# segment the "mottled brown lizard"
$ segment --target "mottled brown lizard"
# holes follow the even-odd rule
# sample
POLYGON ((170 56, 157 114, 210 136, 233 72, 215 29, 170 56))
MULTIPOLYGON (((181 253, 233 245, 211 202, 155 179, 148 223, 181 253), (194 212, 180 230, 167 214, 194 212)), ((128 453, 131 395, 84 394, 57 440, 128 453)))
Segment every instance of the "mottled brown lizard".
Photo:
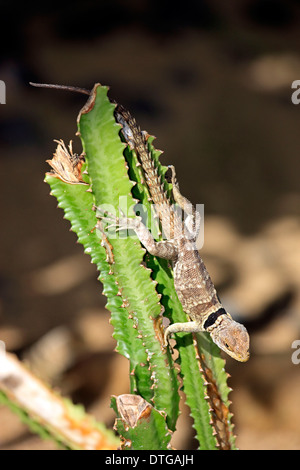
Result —
POLYGON ((134 230, 140 241, 152 255, 173 261, 174 283, 177 294, 184 310, 193 321, 172 324, 166 328, 164 336, 166 345, 171 334, 181 332, 209 332, 214 342, 223 350, 235 359, 243 362, 249 359, 249 336, 245 327, 241 324, 233 320, 229 313, 225 311, 220 301, 213 283, 196 246, 196 241, 199 230, 199 216, 190 202, 181 195, 176 179, 174 166, 170 166, 172 173, 173 196, 175 201, 187 216, 184 223, 178 214, 167 195, 153 159, 147 145, 147 136, 139 127, 130 113, 121 106, 117 104, 115 113, 116 119, 122 126, 122 130, 125 140, 136 153, 143 170, 148 188, 164 233, 168 240, 156 242, 150 232, 139 217, 133 218, 122 217, 116 218, 109 213, 108 218, 120 228, 125 228, 134 230))
MULTIPOLYGON (((152 255, 173 261, 174 283, 177 294, 184 310, 193 321, 172 324, 166 328, 164 335, 165 347, 168 343, 168 338, 171 334, 181 332, 208 332, 219 347, 236 360, 244 362, 249 359, 249 336, 245 327, 232 319, 231 315, 225 310, 220 301, 213 283, 196 246, 196 240, 198 235, 200 221, 197 213, 191 203, 181 195, 176 179, 174 166, 170 166, 172 173, 172 187, 174 200, 187 216, 184 223, 166 194, 155 164, 148 149, 146 133, 142 132, 132 115, 120 105, 116 105, 115 116, 117 121, 121 124, 124 137, 129 146, 134 149, 144 172, 146 182, 157 214, 161 222, 162 228, 167 240, 156 242, 148 229, 142 222, 140 217, 132 218, 123 217, 117 218, 107 212, 105 219, 110 221, 120 229, 124 228, 134 230, 140 241, 152 255)), ((68 90, 90 95, 90 90, 67 86, 30 83, 34 86, 68 90)), ((100 218, 105 218, 103 213, 100 218)))

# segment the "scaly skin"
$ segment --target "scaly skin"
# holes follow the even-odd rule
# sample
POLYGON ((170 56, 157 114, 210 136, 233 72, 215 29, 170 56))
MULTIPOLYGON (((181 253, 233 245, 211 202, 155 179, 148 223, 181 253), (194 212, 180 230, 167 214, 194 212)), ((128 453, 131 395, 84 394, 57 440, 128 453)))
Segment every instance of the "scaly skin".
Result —
POLYGON ((199 221, 195 210, 189 201, 181 195, 176 180, 174 167, 170 167, 172 171, 172 180, 174 200, 187 216, 184 224, 169 200, 165 192, 154 162, 148 149, 146 136, 139 128, 134 118, 121 106, 117 104, 115 113, 116 119, 122 126, 122 130, 125 140, 135 151, 142 167, 147 185, 164 233, 169 235, 167 240, 156 242, 149 231, 139 218, 130 218, 122 217, 117 219, 110 214, 107 218, 120 228, 129 228, 134 230, 141 242, 152 255, 171 260, 173 264, 175 288, 184 310, 193 321, 188 322, 171 324, 165 331, 165 346, 168 342, 168 338, 172 333, 183 332, 209 332, 214 342, 224 351, 236 360, 243 362, 247 361, 249 357, 249 336, 245 327, 241 324, 233 320, 229 313, 225 311, 218 297, 213 283, 196 246, 196 241, 199 229, 199 221))

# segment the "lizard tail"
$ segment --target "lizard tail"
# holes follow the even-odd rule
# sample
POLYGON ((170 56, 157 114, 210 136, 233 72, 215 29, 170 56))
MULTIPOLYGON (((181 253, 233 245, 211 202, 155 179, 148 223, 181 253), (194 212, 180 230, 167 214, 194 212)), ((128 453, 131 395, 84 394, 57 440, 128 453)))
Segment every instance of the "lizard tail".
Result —
POLYGON ((117 121, 122 125, 124 138, 127 142, 135 151, 144 173, 146 183, 150 193, 153 203, 158 206, 165 205, 169 207, 170 206, 170 202, 165 191, 164 186, 154 161, 148 148, 147 141, 145 134, 142 132, 135 119, 123 106, 117 104, 115 113, 117 121))

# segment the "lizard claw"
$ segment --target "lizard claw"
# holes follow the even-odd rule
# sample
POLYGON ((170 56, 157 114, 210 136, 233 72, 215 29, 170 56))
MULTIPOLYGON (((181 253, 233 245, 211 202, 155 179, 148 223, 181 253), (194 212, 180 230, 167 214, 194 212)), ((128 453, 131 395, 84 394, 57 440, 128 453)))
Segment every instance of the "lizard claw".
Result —
POLYGON ((172 165, 168 165, 168 167, 171 171, 172 172, 171 179, 172 185, 176 185, 176 174, 175 167, 172 165))
POLYGON ((171 345, 170 346, 169 338, 165 331, 163 344, 163 348, 166 349, 169 347, 170 353, 173 354, 174 352, 174 351, 171 345))

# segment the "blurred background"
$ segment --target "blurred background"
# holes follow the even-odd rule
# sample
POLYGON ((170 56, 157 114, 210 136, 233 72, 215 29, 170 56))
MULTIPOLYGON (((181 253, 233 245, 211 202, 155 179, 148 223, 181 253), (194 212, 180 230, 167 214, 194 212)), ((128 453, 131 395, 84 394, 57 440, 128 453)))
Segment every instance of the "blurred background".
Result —
MULTIPOLYGON (((73 140, 74 150, 81 151, 80 141, 76 136, 76 118, 87 97, 66 92, 30 88, 28 82, 57 83, 91 88, 96 81, 110 86, 110 96, 130 109, 143 129, 157 136, 156 146, 165 151, 161 162, 175 165, 182 193, 193 202, 205 204, 205 242, 201 252, 224 304, 232 314, 246 325, 251 334, 251 360, 244 365, 227 359, 238 446, 242 449, 300 449, 300 366, 292 362, 292 342, 300 338, 300 107, 291 102, 291 83, 300 78, 300 0, 188 0, 178 6, 157 0, 101 1, 90 0, 86 2, 53 1, 42 4, 27 2, 17 8, 12 2, 2 2, 0 77, 6 84, 6 104, 0 107, 1 170, 0 335, 8 349, 27 361, 36 373, 77 402, 83 403, 90 412, 111 427, 114 414, 109 407, 110 395, 128 392, 128 362, 115 352, 111 326, 95 268, 76 240, 43 179, 48 167, 44 160, 51 158, 56 146, 52 139, 73 140)), ((0 407, 0 449, 52 449, 53 445, 34 436, 5 407, 0 407)), ((184 404, 173 444, 177 449, 190 449, 196 446, 184 404)))

